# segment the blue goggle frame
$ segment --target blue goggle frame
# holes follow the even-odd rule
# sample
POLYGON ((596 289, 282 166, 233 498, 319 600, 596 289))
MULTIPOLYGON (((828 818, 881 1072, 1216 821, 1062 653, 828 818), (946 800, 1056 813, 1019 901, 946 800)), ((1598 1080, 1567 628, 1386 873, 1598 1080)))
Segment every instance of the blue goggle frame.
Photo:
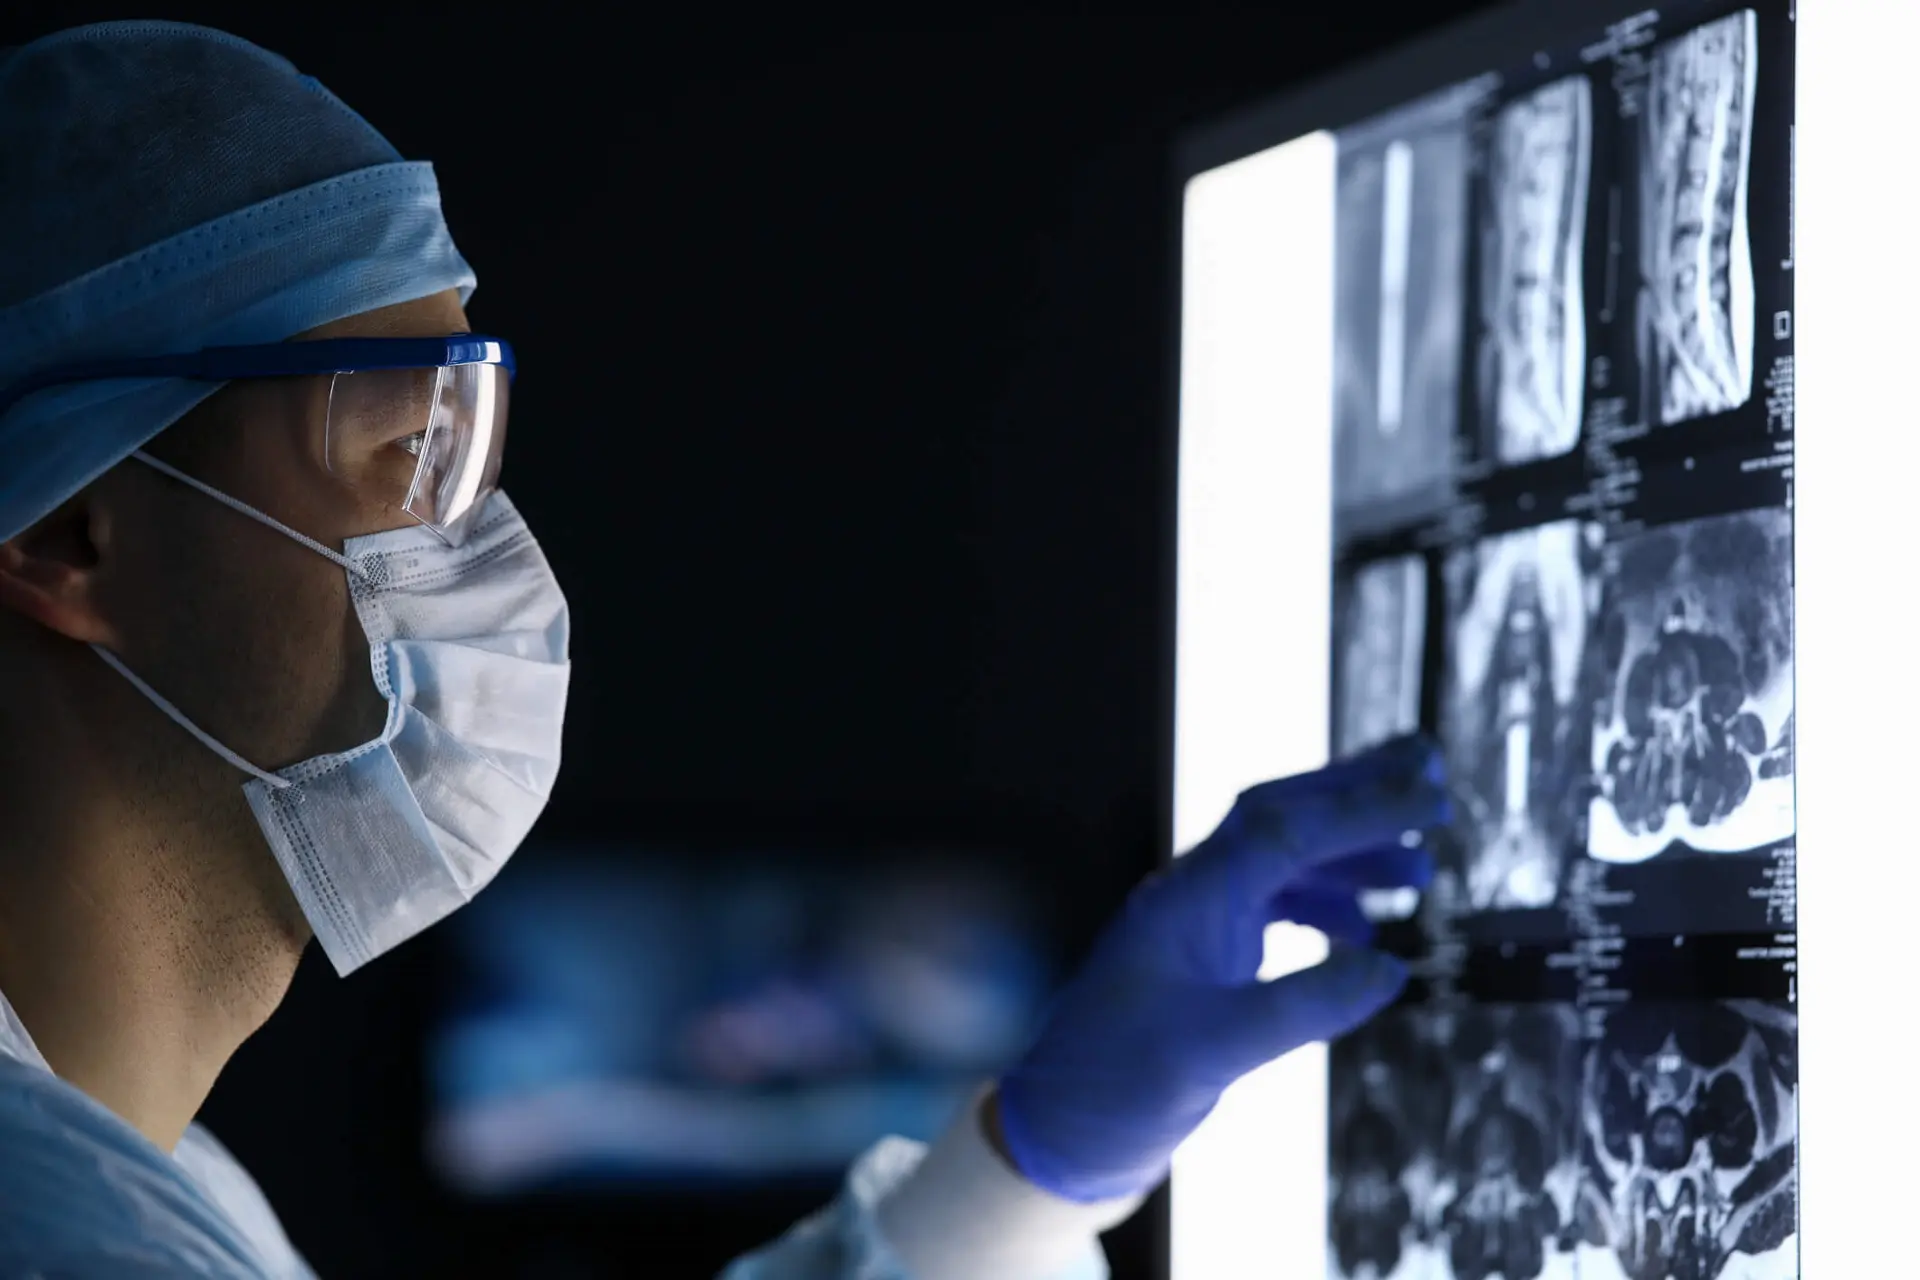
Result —
POLYGON ((76 363, 34 373, 0 392, 0 415, 27 396, 52 386, 89 381, 144 378, 177 378, 213 382, 284 376, 319 375, 380 369, 445 367, 466 364, 503 365, 511 383, 517 370, 511 345, 502 339, 480 334, 460 334, 443 337, 348 338, 205 348, 195 352, 76 363))

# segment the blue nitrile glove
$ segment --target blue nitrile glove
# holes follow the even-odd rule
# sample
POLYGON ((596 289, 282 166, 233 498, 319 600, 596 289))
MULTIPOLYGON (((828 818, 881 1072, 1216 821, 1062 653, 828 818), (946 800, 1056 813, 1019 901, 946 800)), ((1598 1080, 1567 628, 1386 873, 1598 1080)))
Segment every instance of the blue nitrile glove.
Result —
POLYGON ((1029 1181, 1067 1200, 1089 1203, 1143 1193, 1165 1177, 1174 1150, 1209 1114, 1226 1088, 1245 1074, 1302 1045, 1344 1034, 1393 1001, 1406 979, 1402 964, 1368 948, 1373 933, 1356 900, 1360 889, 1426 886, 1432 867, 1425 850, 1402 843, 1406 833, 1444 826, 1449 816, 1438 751, 1424 739, 1406 739, 1317 772, 1252 787, 1206 841, 1137 888, 1058 999, 1034 1047, 998 1084, 999 1135, 1013 1164, 1029 1181), (1318 966, 1266 983, 1257 979, 1266 927, 1282 919, 1322 930, 1332 941, 1330 958, 1318 966))

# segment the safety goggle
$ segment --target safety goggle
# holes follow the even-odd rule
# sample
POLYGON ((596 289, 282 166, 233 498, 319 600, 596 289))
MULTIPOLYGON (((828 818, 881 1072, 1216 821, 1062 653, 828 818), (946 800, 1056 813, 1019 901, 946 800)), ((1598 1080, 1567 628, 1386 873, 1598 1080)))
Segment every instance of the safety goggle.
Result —
POLYGON ((481 334, 430 338, 353 338, 207 348, 197 352, 80 364, 44 371, 0 392, 0 416, 23 397, 53 385, 107 379, 169 377, 218 382, 270 377, 329 376, 325 433, 325 463, 334 474, 353 475, 379 487, 373 497, 397 507, 454 546, 461 544, 498 481, 515 360, 508 342, 481 334), (374 457, 400 460, 396 466, 368 467, 374 457))

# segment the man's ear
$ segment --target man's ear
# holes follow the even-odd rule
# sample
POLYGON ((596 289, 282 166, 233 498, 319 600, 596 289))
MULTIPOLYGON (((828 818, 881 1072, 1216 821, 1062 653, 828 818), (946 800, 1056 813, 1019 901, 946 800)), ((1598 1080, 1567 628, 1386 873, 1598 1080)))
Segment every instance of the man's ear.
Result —
POLYGON ((16 537, 0 543, 0 606, 23 616, 60 635, 80 643, 113 646, 117 637, 101 608, 100 554, 108 533, 107 505, 89 490, 73 498, 16 537))

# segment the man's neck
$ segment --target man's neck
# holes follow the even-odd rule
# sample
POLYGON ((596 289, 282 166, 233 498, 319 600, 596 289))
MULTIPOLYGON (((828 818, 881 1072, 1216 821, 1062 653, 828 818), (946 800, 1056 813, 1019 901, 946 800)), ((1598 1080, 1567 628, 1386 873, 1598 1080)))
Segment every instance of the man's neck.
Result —
POLYGON ((27 802, 43 820, 10 821, 0 833, 0 986, 52 1071, 125 1119, 164 1151, 172 1151, 234 1051, 279 1006, 293 975, 306 937, 243 857, 271 858, 242 844, 247 833, 228 830, 209 842, 205 807, 191 825, 165 815, 114 813, 97 801, 91 810, 27 802), (239 842, 239 852, 208 851, 239 842), (67 821, 44 821, 51 811, 67 821))

